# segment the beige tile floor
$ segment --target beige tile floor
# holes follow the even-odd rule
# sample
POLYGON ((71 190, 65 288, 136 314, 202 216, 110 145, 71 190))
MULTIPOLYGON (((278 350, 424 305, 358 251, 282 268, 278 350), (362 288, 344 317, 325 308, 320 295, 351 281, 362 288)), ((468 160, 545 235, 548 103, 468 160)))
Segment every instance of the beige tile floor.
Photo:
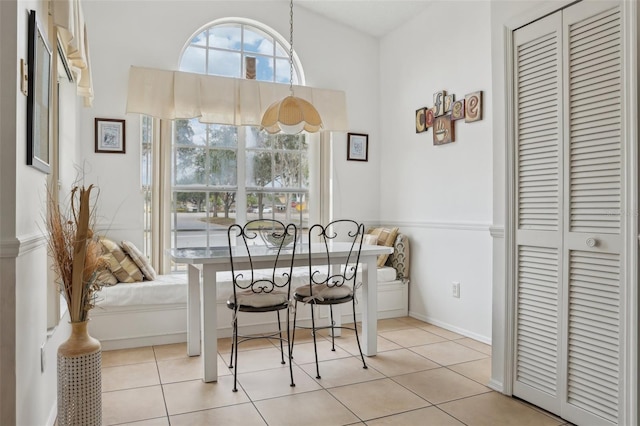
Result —
POLYGON ((326 332, 319 339, 320 380, 316 380, 312 339, 308 333, 297 332, 294 353, 294 387, 290 387, 288 366, 280 364, 279 350, 271 341, 261 340, 246 343, 239 353, 238 392, 232 392, 233 376, 223 360, 229 360, 230 339, 219 339, 219 382, 205 384, 201 379, 201 359, 186 356, 186 343, 103 352, 103 424, 108 425, 121 424, 145 426, 166 425, 366 425, 566 425, 565 421, 518 400, 507 397, 488 388, 491 364, 491 347, 487 345, 412 318, 406 317, 378 321, 378 356, 366 358, 369 369, 362 369, 354 334, 346 331, 336 341, 336 351, 332 352, 326 332))

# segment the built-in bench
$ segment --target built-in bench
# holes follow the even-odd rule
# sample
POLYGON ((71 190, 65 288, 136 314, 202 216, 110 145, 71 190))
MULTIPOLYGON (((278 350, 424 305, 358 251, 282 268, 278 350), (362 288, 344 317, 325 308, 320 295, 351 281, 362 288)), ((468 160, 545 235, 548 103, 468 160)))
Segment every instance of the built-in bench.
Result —
MULTIPOLYGON (((105 350, 184 342, 187 338, 187 273, 176 273, 157 276, 155 280, 132 283, 120 283, 113 286, 104 287, 97 293, 96 306, 90 313, 91 320, 89 326, 91 335, 100 340, 105 350)), ((378 315, 379 319, 407 316, 408 309, 409 243, 406 235, 398 233, 394 245, 394 253, 388 257, 386 265, 377 269, 378 285, 378 315)), ((223 337, 231 336, 231 311, 224 306, 232 291, 231 272, 222 272, 217 275, 218 290, 217 294, 218 312, 218 336, 223 337)), ((292 287, 307 284, 308 267, 299 267, 294 270, 292 287)), ((310 312, 307 308, 298 311, 298 319, 304 322, 310 319, 310 312)), ((342 322, 351 322, 346 309, 342 322)), ((258 319, 263 323, 275 320, 270 318, 258 319)), ((320 310, 320 317, 326 316, 325 312, 320 310)), ((259 328, 257 322, 253 328, 259 328)))

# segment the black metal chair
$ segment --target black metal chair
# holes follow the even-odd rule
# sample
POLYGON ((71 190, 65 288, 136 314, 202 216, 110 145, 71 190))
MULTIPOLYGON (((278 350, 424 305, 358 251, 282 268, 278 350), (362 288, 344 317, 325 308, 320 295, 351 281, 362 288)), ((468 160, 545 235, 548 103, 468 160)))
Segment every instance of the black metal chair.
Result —
POLYGON ((294 252, 297 238, 297 227, 293 224, 285 225, 280 221, 267 219, 249 221, 245 226, 234 224, 229 227, 228 234, 233 285, 233 293, 227 301, 227 307, 233 311, 233 331, 230 367, 234 369, 234 384, 233 391, 237 393, 238 351, 238 345, 244 341, 264 338, 280 341, 281 363, 285 365, 283 342, 287 342, 291 386, 295 386, 291 361, 289 314, 293 260, 293 255, 288 259, 283 259, 282 253, 285 248, 294 252), (238 335, 238 314, 241 312, 254 313, 273 312, 277 313, 278 331, 270 334, 252 335, 238 335), (254 269, 256 255, 270 253, 273 260, 268 261, 268 269, 254 269), (281 310, 286 310, 287 323, 286 338, 283 338, 280 316, 281 310), (232 244, 237 239, 237 244, 232 244))
POLYGON ((364 225, 351 220, 341 219, 332 222, 325 226, 317 224, 309 228, 309 284, 298 287, 294 292, 294 314, 292 344, 292 352, 296 328, 310 328, 296 325, 298 301, 311 306, 312 335, 314 344, 317 378, 320 379, 316 334, 318 330, 331 329, 332 351, 335 351, 335 328, 354 330, 360 354, 363 364, 363 369, 367 367, 361 347, 357 328, 355 306, 356 302, 355 293, 359 285, 356 281, 359 265, 360 254, 364 232, 364 225), (353 326, 336 326, 333 314, 333 305, 343 304, 351 302, 353 313, 353 326), (329 307, 330 315, 330 325, 317 326, 313 308, 318 305, 325 305, 329 307), (350 245, 348 257, 341 256, 341 259, 334 259, 329 246, 335 242, 340 242, 350 245), (311 264, 311 246, 319 242, 323 248, 323 262, 311 264))

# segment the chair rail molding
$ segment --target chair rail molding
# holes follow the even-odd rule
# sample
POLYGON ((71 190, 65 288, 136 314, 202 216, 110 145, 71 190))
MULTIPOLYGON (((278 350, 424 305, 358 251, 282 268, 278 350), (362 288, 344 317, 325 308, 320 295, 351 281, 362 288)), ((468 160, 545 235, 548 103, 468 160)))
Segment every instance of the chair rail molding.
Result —
POLYGON ((98 220, 95 226, 95 231, 101 233, 105 233, 111 231, 142 231, 143 228, 142 223, 138 223, 132 224, 133 223, 119 222, 121 223, 102 221, 98 220))
POLYGON ((493 225, 489 227, 489 229, 490 235, 494 238, 504 238, 505 236, 505 229, 503 225, 501 226, 497 226, 493 225))
MULTIPOLYGON (((395 226, 401 228, 412 228, 435 229, 445 229, 454 230, 473 231, 490 232, 492 227, 491 223, 485 222, 451 221, 421 221, 417 222, 401 221, 386 221, 382 220, 375 223, 376 224, 383 224, 387 226, 395 226)), ((374 225, 373 221, 372 223, 367 223, 368 227, 374 225)))
POLYGON ((26 253, 40 248, 46 245, 46 238, 44 234, 40 233, 33 233, 27 235, 21 236, 11 239, 7 239, 0 241, 0 258, 16 258, 26 253))

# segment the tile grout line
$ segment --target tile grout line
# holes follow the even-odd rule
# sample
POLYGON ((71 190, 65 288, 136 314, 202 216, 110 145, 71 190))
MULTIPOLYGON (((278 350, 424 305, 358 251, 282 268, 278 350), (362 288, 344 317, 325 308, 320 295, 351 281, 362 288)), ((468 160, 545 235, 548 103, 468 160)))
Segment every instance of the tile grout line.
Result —
POLYGON ((164 387, 158 364, 158 360, 155 346, 152 346, 156 368, 157 373, 163 400, 168 425, 171 426, 171 420, 169 415, 164 389, 164 387))
MULTIPOLYGON (((294 360, 288 360, 301 372, 320 386, 320 389, 316 389, 303 392, 299 392, 292 395, 300 395, 306 393, 314 392, 321 390, 327 393, 357 419, 364 424, 367 422, 382 418, 392 417, 397 415, 411 412, 430 407, 435 407, 443 413, 459 421, 460 420, 443 410, 439 405, 465 399, 484 394, 494 392, 488 388, 486 392, 455 399, 438 404, 434 404, 425 398, 398 382, 396 378, 405 375, 403 374, 394 376, 390 376, 381 372, 381 371, 370 365, 368 367, 376 372, 380 373, 381 377, 353 383, 348 383, 340 386, 326 387, 322 382, 317 380, 308 373, 302 366, 310 364, 315 364, 316 361, 299 364, 294 360), (330 390, 362 383, 371 382, 388 379, 430 405, 427 407, 416 408, 366 420, 362 419, 331 392, 330 390)), ((427 371, 439 368, 443 368, 478 384, 486 387, 486 385, 476 380, 450 368, 451 367, 471 362, 483 360, 491 357, 491 356, 473 347, 462 344, 454 341, 462 339, 459 337, 451 338, 439 335, 429 330, 426 330, 416 325, 405 322, 403 328, 396 328, 386 329, 381 332, 380 329, 377 336, 399 347, 396 349, 389 349, 389 351, 396 350, 407 350, 435 364, 435 367, 408 373, 406 374, 413 374, 417 372, 427 371), (414 329, 412 330, 421 330, 435 335, 446 340, 436 343, 453 342, 460 346, 483 355, 483 358, 461 362, 456 364, 446 365, 442 365, 430 359, 424 355, 416 352, 409 347, 399 344, 394 341, 384 337, 380 333, 414 329)), ((171 424, 166 398, 164 391, 164 385, 161 380, 160 371, 158 363, 158 357, 155 346, 152 346, 156 368, 159 380, 166 416, 163 416, 167 421, 170 426, 171 424)), ((261 413, 256 404, 259 401, 279 398, 290 395, 284 395, 277 397, 255 400, 248 395, 239 378, 239 385, 263 421, 268 425, 268 423, 262 412, 261 413)), ((335 346, 349 355, 341 358, 327 359, 319 362, 322 363, 337 360, 353 358, 360 361, 359 355, 353 354, 348 350, 338 341, 335 346)), ((223 408, 222 406, 199 410, 195 410, 192 412, 205 411, 212 409, 223 408)), ((330 341, 329 337, 321 335, 317 336, 326 341, 330 341)), ((273 342, 269 341, 271 347, 280 350, 273 342)), ((259 350, 264 348, 252 348, 245 351, 259 350)), ((298 344, 309 343, 313 343, 304 341, 298 344)), ((218 355, 224 360, 223 355, 219 353, 218 355)), ((132 363, 127 365, 133 365, 142 363, 132 363)), ((231 404, 226 406, 240 405, 239 404, 231 404)), ((141 386, 137 388, 143 388, 148 386, 141 386)), ((189 380, 176 382, 181 383, 189 380)), ((127 388, 131 390, 136 388, 127 388)), ((524 404, 527 408, 531 408, 524 404)), ((159 419, 163 417, 155 417, 159 419)))

